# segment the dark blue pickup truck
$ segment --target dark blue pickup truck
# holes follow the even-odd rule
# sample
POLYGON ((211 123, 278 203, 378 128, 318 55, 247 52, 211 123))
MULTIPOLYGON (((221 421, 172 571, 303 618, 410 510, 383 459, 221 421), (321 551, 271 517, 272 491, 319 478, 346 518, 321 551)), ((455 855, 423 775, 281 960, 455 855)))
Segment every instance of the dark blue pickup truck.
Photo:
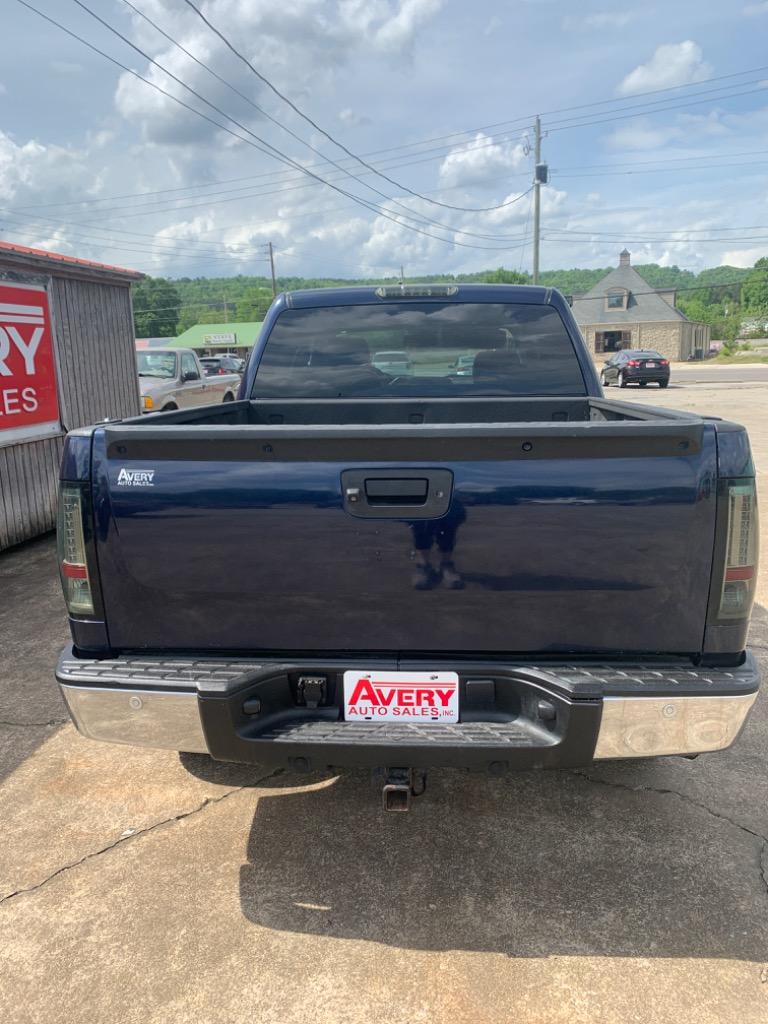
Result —
POLYGON ((57 677, 77 728, 93 739, 203 752, 222 760, 315 768, 364 765, 382 770, 387 806, 406 807, 418 773, 430 766, 456 766, 501 773, 509 769, 588 765, 593 759, 698 753, 727 747, 735 739, 757 694, 758 674, 745 643, 758 563, 754 469, 744 428, 721 420, 605 399, 569 306, 555 290, 531 287, 450 285, 316 290, 281 295, 272 306, 235 402, 104 424, 69 434, 61 467, 59 551, 73 642, 58 662, 57 677))

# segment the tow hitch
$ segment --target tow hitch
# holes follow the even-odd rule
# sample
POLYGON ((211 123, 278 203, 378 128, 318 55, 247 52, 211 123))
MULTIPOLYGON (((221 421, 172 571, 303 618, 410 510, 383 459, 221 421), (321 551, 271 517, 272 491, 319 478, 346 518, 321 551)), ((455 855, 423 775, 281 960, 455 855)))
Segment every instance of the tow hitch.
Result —
POLYGON ((412 798, 422 795, 426 789, 426 771, 422 769, 410 768, 378 768, 373 771, 375 781, 382 781, 382 802, 384 811, 397 812, 406 812, 410 810, 412 798))

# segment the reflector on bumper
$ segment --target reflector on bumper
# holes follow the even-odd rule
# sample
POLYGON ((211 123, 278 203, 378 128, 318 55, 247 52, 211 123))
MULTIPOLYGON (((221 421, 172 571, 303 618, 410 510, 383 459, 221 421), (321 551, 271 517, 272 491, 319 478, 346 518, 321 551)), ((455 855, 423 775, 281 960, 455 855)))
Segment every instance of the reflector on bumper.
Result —
POLYGON ((753 693, 747 695, 683 697, 675 699, 647 697, 604 697, 601 723, 594 758, 599 759, 646 757, 671 754, 701 753, 726 748, 734 742, 757 695, 753 693))

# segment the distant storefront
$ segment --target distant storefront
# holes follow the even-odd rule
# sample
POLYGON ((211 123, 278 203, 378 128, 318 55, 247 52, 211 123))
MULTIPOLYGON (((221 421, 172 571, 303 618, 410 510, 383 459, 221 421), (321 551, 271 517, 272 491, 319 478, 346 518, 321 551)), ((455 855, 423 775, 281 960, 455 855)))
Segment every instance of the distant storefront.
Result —
POLYGON ((243 322, 239 323, 197 324, 171 341, 173 346, 192 348, 200 354, 220 354, 224 352, 231 352, 244 357, 255 344, 261 330, 262 322, 243 322))

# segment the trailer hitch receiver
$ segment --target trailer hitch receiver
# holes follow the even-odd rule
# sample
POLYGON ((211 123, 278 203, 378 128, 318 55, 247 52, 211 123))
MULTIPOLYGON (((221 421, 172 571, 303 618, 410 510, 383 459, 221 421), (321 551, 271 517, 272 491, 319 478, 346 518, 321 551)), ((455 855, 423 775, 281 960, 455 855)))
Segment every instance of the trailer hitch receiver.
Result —
POLYGON ((410 810, 412 798, 422 795, 426 788, 426 773, 423 769, 405 768, 384 768, 374 770, 374 778, 383 780, 382 791, 382 803, 384 811, 395 812, 406 812, 410 810))

